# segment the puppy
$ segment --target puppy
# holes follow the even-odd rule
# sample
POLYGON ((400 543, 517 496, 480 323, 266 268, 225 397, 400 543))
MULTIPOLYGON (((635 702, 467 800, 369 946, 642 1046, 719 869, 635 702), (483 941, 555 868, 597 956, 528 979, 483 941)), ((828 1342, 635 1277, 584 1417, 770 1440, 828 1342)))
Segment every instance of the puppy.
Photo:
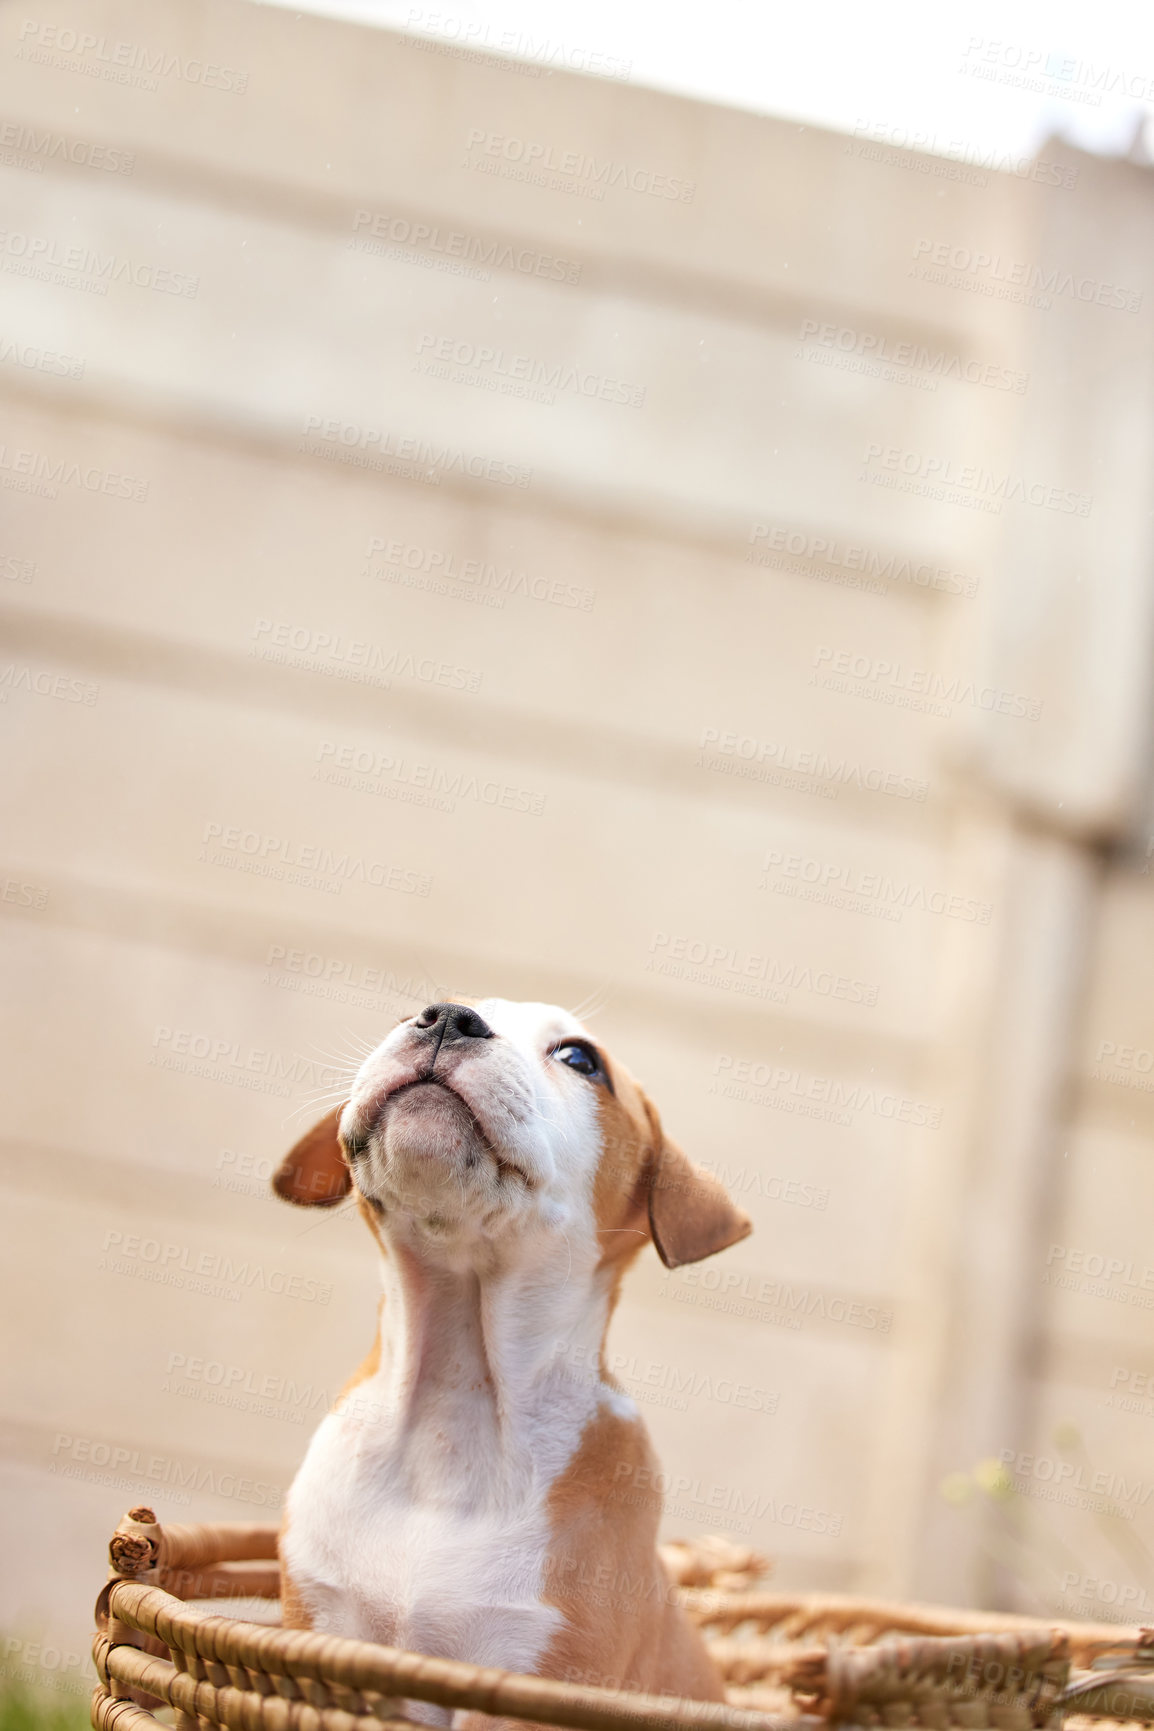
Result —
MULTIPOLYGON (((288 1497, 282 1549, 284 1623, 529 1674, 721 1701, 722 1685, 699 1635, 676 1604, 655 1547, 660 1503, 650 1488, 657 1463, 634 1401, 598 1366, 624 1271, 650 1239, 667 1268, 702 1259, 746 1237, 752 1226, 716 1182, 667 1138, 645 1092, 564 1009, 489 998, 474 1004, 437 1003, 398 1025, 359 1069, 347 1104, 331 1111, 290 1152, 273 1181, 278 1195, 297 1204, 331 1207, 351 1192, 381 1251, 384 1292, 376 1345, 314 1437, 288 1497)), ((445 1709, 424 1708, 421 1717, 447 1724, 445 1709)))

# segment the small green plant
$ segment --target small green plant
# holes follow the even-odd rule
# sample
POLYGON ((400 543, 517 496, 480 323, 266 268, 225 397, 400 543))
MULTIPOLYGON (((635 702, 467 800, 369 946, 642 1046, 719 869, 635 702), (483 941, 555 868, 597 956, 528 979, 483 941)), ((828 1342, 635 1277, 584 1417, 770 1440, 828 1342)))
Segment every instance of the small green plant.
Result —
MULTIPOLYGON (((997 1565, 1010 1574, 1035 1602, 1040 1615, 1053 1610, 1054 1582, 1063 1574, 1087 1577, 1090 1568, 1032 1510, 1005 1464, 993 1458, 978 1462, 969 1472, 951 1472, 938 1487, 943 1500, 959 1509, 986 1499, 1000 1508, 1001 1526, 984 1532, 980 1562, 982 1577, 979 1588, 981 1603, 995 1603, 992 1569, 997 1565)), ((1108 1506, 1092 1511, 1093 1525, 1140 1582, 1154 1582, 1154 1557, 1121 1512, 1108 1506)), ((1077 1426, 1065 1420, 1054 1429, 1051 1439, 1060 1457, 1082 1469, 1087 1478, 1093 1478, 1093 1466, 1077 1426)))

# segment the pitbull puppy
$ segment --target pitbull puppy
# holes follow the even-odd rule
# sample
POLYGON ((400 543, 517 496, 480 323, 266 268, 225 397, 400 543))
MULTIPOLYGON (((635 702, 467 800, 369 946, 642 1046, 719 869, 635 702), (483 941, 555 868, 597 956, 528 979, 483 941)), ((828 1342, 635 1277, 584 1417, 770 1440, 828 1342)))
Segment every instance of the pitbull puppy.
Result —
MULTIPOLYGON (((384 1293, 375 1347, 315 1434, 288 1498, 282 1544, 284 1623, 539 1676, 720 1701, 724 1691, 701 1638, 677 1605, 655 1547, 660 1503, 650 1488, 658 1465, 635 1404, 599 1366, 623 1272, 650 1239, 667 1268, 706 1258, 747 1236, 752 1226, 716 1182, 667 1137, 646 1094, 569 1013, 550 1004, 488 1000, 434 1004, 398 1025, 361 1066, 346 1104, 331 1111, 291 1150, 273 1181, 278 1195, 299 1205, 332 1206, 351 1192, 381 1251, 384 1293)), ((448 1709, 415 1708, 428 1723, 449 1723, 448 1709)))

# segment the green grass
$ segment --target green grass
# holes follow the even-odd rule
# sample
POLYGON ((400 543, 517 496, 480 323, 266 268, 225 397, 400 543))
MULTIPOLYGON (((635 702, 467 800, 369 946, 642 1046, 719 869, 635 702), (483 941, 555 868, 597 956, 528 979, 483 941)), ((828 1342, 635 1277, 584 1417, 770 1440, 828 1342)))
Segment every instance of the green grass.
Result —
MULTIPOLYGON (((87 1701, 79 1693, 33 1689, 15 1679, 0 1677, 0 1731, 84 1731, 89 1724, 87 1701)), ((93 1672, 93 1687, 97 1680, 93 1672)))

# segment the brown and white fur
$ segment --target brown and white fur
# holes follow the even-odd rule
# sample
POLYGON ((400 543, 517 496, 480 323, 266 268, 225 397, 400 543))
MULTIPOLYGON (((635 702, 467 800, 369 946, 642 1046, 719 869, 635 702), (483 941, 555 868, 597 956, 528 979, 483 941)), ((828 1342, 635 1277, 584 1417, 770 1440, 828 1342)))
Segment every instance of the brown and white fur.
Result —
MULTIPOLYGON (((650 1239, 668 1268, 702 1259, 745 1237, 751 1226, 716 1182, 667 1138, 644 1092, 566 1010, 489 998, 471 1005, 438 1004, 399 1024, 359 1069, 347 1104, 332 1111, 288 1154, 273 1183, 286 1200, 327 1207, 351 1191, 381 1250, 384 1289, 377 1345, 315 1435, 288 1497, 282 1547, 285 1624, 538 1675, 721 1701, 723 1688, 698 1634, 675 1604, 655 1546, 660 1503, 650 1490, 657 1461, 633 1401, 598 1367, 623 1272, 650 1239)), ((448 1725, 447 1710, 427 1707, 419 1717, 448 1725)))

